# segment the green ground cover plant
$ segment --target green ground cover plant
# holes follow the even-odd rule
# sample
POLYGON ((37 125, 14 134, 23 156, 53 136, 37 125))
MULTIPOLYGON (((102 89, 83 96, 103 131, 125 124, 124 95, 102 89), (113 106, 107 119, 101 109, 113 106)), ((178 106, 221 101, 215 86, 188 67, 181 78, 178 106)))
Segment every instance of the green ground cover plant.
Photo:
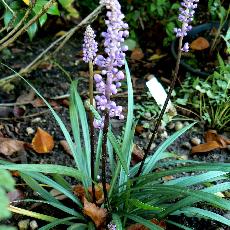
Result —
POLYGON ((218 56, 219 66, 217 70, 211 75, 206 79, 201 78, 192 76, 193 75, 188 74, 177 94, 177 98, 175 101, 177 104, 182 105, 192 106, 192 107, 208 125, 210 129, 211 128, 219 130, 229 130, 230 119, 229 115, 230 109, 230 97, 229 93, 230 87, 230 65, 224 62, 220 56, 218 56))

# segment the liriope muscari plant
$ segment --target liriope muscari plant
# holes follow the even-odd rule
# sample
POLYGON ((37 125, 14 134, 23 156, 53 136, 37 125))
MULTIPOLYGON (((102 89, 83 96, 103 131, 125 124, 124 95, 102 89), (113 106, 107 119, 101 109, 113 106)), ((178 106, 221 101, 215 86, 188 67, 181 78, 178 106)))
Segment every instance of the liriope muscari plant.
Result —
MULTIPOLYGON (((76 82, 72 80, 70 91, 70 117, 74 142, 60 117, 38 91, 24 79, 44 101, 49 108, 59 125, 68 143, 76 164, 76 168, 67 166, 44 164, 23 164, 19 165, 1 161, 0 169, 17 170, 25 182, 44 199, 36 200, 29 199, 21 201, 12 202, 9 208, 14 212, 51 222, 39 229, 42 230, 54 229, 58 225, 62 225, 62 229, 101 229, 120 230, 132 228, 146 228, 156 230, 165 229, 166 224, 171 224, 183 229, 191 229, 172 220, 170 216, 179 215, 194 216, 218 221, 230 227, 230 220, 214 212, 200 208, 200 201, 225 210, 230 210, 230 201, 215 195, 230 189, 230 184, 228 180, 230 169, 230 164, 224 163, 203 163, 187 160, 178 160, 175 155, 166 151, 169 146, 180 136, 195 124, 193 123, 176 132, 160 145, 152 155, 147 156, 150 151, 147 147, 143 161, 135 165, 131 165, 131 161, 134 138, 135 126, 133 111, 133 92, 131 78, 128 66, 125 60, 125 52, 128 48, 122 44, 128 35, 128 25, 123 21, 124 17, 118 0, 101 0, 100 3, 107 8, 107 17, 105 21, 108 29, 101 35, 104 39, 104 54, 97 55, 99 47, 97 43, 95 34, 91 26, 87 26, 84 36, 83 53, 83 60, 89 64, 89 92, 90 102, 85 109, 77 88, 76 82), (127 81, 128 97, 128 109, 127 116, 122 137, 118 139, 114 134, 110 125, 110 118, 125 119, 121 106, 116 104, 111 96, 117 93, 123 79, 127 81), (64 213, 63 218, 51 216, 12 206, 21 202, 34 202, 43 203, 59 210, 64 213), (64 194, 70 202, 61 201, 54 197, 47 191, 47 187, 53 188, 64 194), (72 177, 80 183, 76 187, 68 183, 64 176, 72 177), (94 82, 97 90, 96 101, 96 110, 93 102, 94 97, 93 88, 94 82), (177 177, 183 173, 197 172, 192 176, 177 177), (102 164, 102 178, 98 179, 100 160, 102 164), (169 182, 161 179, 168 176, 175 176, 169 182), (110 175, 111 179, 106 176, 106 165, 110 175), (87 110, 89 117, 89 128, 87 118, 87 110), (209 186, 205 187, 205 183, 209 181, 209 186), (125 65, 125 75, 122 69, 125 65), (161 159, 168 159, 162 163, 161 159), (162 167, 166 170, 158 170, 162 167)), ((190 26, 192 11, 196 1, 183 1, 181 10, 182 30, 176 30, 180 35, 181 42, 178 49, 178 59, 176 69, 173 78, 175 82, 178 72, 181 52, 187 51, 187 44, 182 48, 182 40, 190 26), (182 13, 183 9, 187 13, 182 13)), ((155 129, 157 129, 166 108, 171 92, 170 90, 155 129)))

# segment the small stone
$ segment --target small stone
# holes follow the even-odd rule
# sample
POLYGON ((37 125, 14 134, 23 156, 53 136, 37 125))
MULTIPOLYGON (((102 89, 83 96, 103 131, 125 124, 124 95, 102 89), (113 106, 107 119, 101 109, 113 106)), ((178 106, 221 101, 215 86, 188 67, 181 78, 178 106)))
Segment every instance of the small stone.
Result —
POLYGON ((189 142, 185 142, 183 143, 182 143, 181 147, 182 145, 182 147, 187 149, 190 150, 191 150, 192 147, 190 143, 189 142))
POLYGON ((145 140, 148 136, 148 133, 147 132, 143 132, 141 135, 145 140))
POLYGON ((34 220, 33 220, 30 222, 30 226, 31 230, 34 230, 38 228, 38 225, 36 221, 34 220))
POLYGON ((27 134, 30 135, 34 134, 35 130, 33 128, 29 127, 27 127, 26 130, 27 134))
POLYGON ((28 219, 24 220, 22 220, 18 222, 18 224, 19 230, 27 230, 29 226, 30 220, 28 219))
POLYGON ((175 123, 171 122, 170 124, 169 122, 168 128, 171 130, 175 128, 175 123))
POLYGON ((153 142, 150 147, 150 151, 152 151, 156 146, 155 142, 154 144, 153 142))
POLYGON ((41 118, 39 117, 36 118, 31 121, 33 123, 37 123, 41 122, 41 118))
POLYGON ((158 132, 162 132, 165 131, 165 127, 166 126, 163 125, 159 126, 158 131, 158 132))
POLYGON ((182 160, 188 160, 188 155, 184 155, 186 154, 180 156, 181 161, 182 160))
POLYGON ((197 137, 195 137, 191 139, 191 143, 194 145, 198 145, 201 144, 201 140, 197 137))
POLYGON ((168 134, 165 130, 164 132, 160 134, 160 136, 162 139, 166 139, 168 136, 168 134))
POLYGON ((187 121, 185 121, 184 124, 184 126, 188 126, 190 123, 187 121))
POLYGON ((146 112, 145 114, 144 112, 144 118, 148 120, 151 119, 152 116, 150 112, 146 112))
POLYGON ((149 141, 152 137, 152 133, 149 133, 148 136, 149 141))
POLYGON ((176 131, 180 130, 185 126, 181 123, 183 122, 177 121, 175 124, 175 129, 176 131))

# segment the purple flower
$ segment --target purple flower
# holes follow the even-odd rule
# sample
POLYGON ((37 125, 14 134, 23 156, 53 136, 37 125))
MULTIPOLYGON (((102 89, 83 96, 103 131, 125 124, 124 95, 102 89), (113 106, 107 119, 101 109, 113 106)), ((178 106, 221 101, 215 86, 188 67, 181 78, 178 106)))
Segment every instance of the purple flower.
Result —
POLYGON ((189 44, 190 43, 186 42, 181 50, 185 52, 189 52, 189 44))
POLYGON ((98 45, 96 41, 95 42, 95 37, 96 37, 94 32, 90 25, 89 24, 86 28, 86 30, 84 36, 83 53, 83 60, 87 63, 93 60, 96 55, 97 50, 98 52, 98 45))
POLYGON ((125 39, 129 35, 128 28, 128 23, 123 22, 124 16, 121 12, 121 7, 118 0, 100 0, 100 4, 105 5, 108 10, 106 14, 107 18, 105 22, 107 26, 107 31, 102 33, 102 37, 104 37, 105 56, 101 55, 96 56, 94 62, 101 70, 101 74, 95 74, 94 79, 96 83, 96 88, 100 95, 95 96, 97 108, 102 111, 108 110, 110 117, 119 117, 119 119, 123 119, 124 117, 122 114, 122 106, 117 106, 115 102, 110 99, 111 95, 117 94, 117 90, 121 85, 120 81, 124 79, 124 74, 120 69, 124 64, 125 54, 124 52, 128 50, 128 46, 122 45, 125 39))
MULTIPOLYGON (((195 12, 196 7, 197 9, 197 3, 200 1, 198 0, 183 0, 183 2, 181 2, 181 6, 179 9, 180 13, 178 17, 178 19, 182 24, 181 28, 175 28, 174 31, 176 33, 176 37, 182 37, 182 38, 186 36, 188 31, 190 31, 192 28, 191 24, 190 26, 189 24, 193 21, 193 17, 195 12)), ((182 49, 183 51, 188 52, 189 49, 188 44, 185 44, 183 48, 182 49)))

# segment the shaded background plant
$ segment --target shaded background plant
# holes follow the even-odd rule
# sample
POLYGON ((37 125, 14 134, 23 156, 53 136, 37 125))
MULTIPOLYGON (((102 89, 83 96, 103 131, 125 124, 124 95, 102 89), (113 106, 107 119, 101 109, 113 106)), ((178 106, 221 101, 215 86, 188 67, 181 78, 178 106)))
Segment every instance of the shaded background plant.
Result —
POLYGON ((206 122, 208 127, 219 130, 229 130, 230 119, 229 118, 229 110, 230 106, 229 102, 230 96, 229 97, 230 83, 230 65, 224 62, 220 56, 218 56, 219 64, 218 70, 216 71, 206 79, 201 78, 188 74, 183 84, 181 89, 176 93, 177 97, 175 101, 177 104, 185 106, 191 106, 196 112, 200 114, 201 118, 206 122))

